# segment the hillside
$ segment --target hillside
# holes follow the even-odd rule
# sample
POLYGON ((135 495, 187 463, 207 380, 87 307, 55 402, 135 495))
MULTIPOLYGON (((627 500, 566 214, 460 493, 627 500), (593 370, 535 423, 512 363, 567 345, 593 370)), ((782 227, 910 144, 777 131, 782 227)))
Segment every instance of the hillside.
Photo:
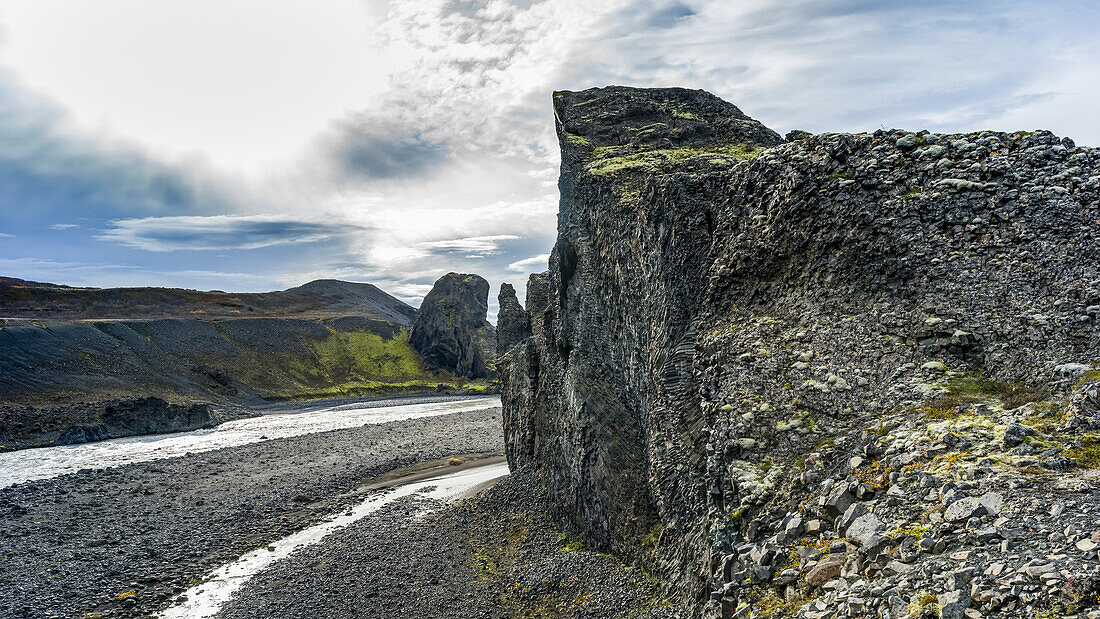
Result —
POLYGON ((316 280, 287 290, 262 293, 232 293, 171 288, 140 287, 103 289, 95 288, 80 288, 0 277, 0 318, 36 318, 60 320, 87 319, 193 317, 210 318, 239 317, 309 317, 314 318, 355 315, 387 320, 402 325, 411 325, 416 309, 370 284, 330 280, 316 280))
MULTIPOLYGON (((35 312, 63 318, 0 318, 0 449, 192 429, 251 414, 251 407, 279 401, 353 397, 426 391, 479 392, 489 388, 489 382, 459 375, 424 359, 410 343, 410 328, 416 310, 371 285, 321 279, 283 292, 247 294, 144 288, 94 290, 7 279, 0 285, 5 294, 23 299, 4 303, 4 313, 15 314, 30 306, 51 308, 35 312), (111 317, 91 319, 75 318, 92 314, 111 317), (169 317, 149 318, 147 314, 165 314, 169 317)), ((484 322, 486 307, 484 297, 467 310, 462 298, 451 299, 454 311, 468 312, 484 322)))
POLYGON ((669 591, 703 617, 951 617, 1092 616, 1097 612, 1100 474, 1100 152, 1044 132, 940 134, 891 130, 854 134, 792 132, 788 142, 730 104, 700 90, 610 88, 554 93, 554 111, 562 154, 558 235, 547 272, 530 276, 525 307, 502 312, 498 332, 517 340, 499 360, 509 463, 538 470, 551 495, 551 513, 566 535, 654 570, 669 591))

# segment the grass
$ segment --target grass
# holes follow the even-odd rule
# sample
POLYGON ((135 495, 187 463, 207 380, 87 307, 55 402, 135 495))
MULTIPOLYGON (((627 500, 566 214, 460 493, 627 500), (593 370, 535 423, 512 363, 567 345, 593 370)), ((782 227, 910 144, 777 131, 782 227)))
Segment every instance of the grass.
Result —
POLYGON ((641 544, 643 547, 655 552, 662 532, 664 528, 662 523, 659 522, 654 524, 643 538, 641 544))
POLYGON ((1013 409, 1028 403, 1041 401, 1050 395, 1048 389, 1021 384, 1010 385, 993 380, 978 373, 973 372, 953 377, 947 381, 945 394, 918 409, 929 419, 938 421, 952 419, 958 417, 967 405, 988 402, 995 402, 1005 409, 1013 409))
POLYGON ((1093 469, 1100 468, 1100 434, 1093 432, 1089 432, 1078 439, 1076 446, 1065 451, 1065 455, 1074 459, 1080 467, 1093 469))
POLYGON ((564 533, 559 533, 559 538, 563 544, 562 548, 564 552, 577 552, 587 550, 587 546, 583 542, 569 539, 564 533))
POLYGON ((751 159, 763 151, 764 147, 753 147, 741 144, 717 145, 697 146, 654 150, 635 153, 622 154, 622 147, 600 147, 593 149, 593 160, 587 165, 587 172, 597 176, 607 176, 630 171, 654 171, 677 165, 693 158, 706 156, 728 160, 741 161, 751 159))
MULTIPOLYGON (((419 356, 409 343, 407 329, 401 329, 391 334, 366 331, 336 331, 330 329, 329 335, 323 339, 301 342, 301 348, 288 346, 286 352, 266 353, 246 348, 239 363, 238 380, 268 398, 278 400, 304 400, 379 395, 444 388, 481 392, 489 390, 494 386, 485 380, 473 381, 444 373, 436 374, 428 371, 423 365, 419 356)), ((211 359, 209 364, 216 366, 220 360, 211 359)))

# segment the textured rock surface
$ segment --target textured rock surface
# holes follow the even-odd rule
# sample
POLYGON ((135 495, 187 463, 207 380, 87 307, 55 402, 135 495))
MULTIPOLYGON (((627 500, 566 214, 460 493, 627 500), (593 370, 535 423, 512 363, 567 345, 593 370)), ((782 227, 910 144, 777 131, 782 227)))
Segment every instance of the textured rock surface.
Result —
POLYGON ((530 319, 527 313, 519 303, 513 286, 507 283, 503 283, 498 294, 498 309, 496 334, 497 338, 497 354, 501 355, 517 343, 526 339, 531 336, 530 319))
POLYGON ((496 346, 492 328, 487 319, 489 283, 483 278, 474 274, 447 273, 437 281, 420 306, 410 334, 410 344, 420 353, 428 367, 468 378, 484 378, 490 375, 489 365, 492 355, 488 353, 496 346))
POLYGON ((699 91, 611 88, 553 95, 562 157, 558 238, 546 273, 531 279, 526 306, 533 336, 513 346, 500 360, 508 461, 538 466, 552 498, 552 514, 568 534, 656 568, 665 584, 702 614, 730 616, 748 606, 777 615, 917 616, 940 603, 1002 616, 1095 609, 1096 557, 1074 548, 1095 509, 1066 533, 1049 510, 1073 491, 1099 497, 1092 468, 1100 464, 1093 391, 1100 374, 1100 153, 1045 132, 938 135, 884 130, 861 134, 794 134, 790 143, 722 101, 699 91), (830 524, 856 501, 865 502, 885 534, 862 546, 844 545, 830 524), (993 491, 1004 497, 1005 511, 999 517, 976 508, 960 523, 944 522, 949 503, 993 491), (978 590, 958 596, 938 574, 957 569, 977 571, 978 590), (1060 577, 1019 575, 1015 570, 1050 554, 1060 577), (1004 520, 1009 513, 1031 519, 1028 542, 1004 520), (1015 422, 1035 431, 1006 447, 1005 428, 1015 422), (831 567, 814 571, 827 547, 831 567))

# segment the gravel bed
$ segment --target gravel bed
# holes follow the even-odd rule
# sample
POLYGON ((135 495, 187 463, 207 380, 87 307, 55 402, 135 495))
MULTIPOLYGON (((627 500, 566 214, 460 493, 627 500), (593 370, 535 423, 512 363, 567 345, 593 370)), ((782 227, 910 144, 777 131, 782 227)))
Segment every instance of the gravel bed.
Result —
POLYGON ((138 617, 154 613, 212 569, 247 552, 312 524, 362 496, 347 495, 374 477, 401 467, 464 454, 498 453, 503 450, 499 409, 487 409, 267 441, 188 456, 79 473, 0 488, 0 610, 9 618, 81 617, 93 612, 102 617, 138 617))
POLYGON ((672 618, 681 614, 662 599, 658 586, 642 571, 624 566, 611 556, 585 550, 569 551, 546 514, 546 495, 534 474, 524 471, 503 479, 487 490, 461 502, 445 506, 424 500, 402 500, 299 552, 254 577, 216 617, 220 619, 261 619, 276 616, 342 618, 492 618, 509 616, 672 618), (437 509, 423 516, 424 508, 437 509))

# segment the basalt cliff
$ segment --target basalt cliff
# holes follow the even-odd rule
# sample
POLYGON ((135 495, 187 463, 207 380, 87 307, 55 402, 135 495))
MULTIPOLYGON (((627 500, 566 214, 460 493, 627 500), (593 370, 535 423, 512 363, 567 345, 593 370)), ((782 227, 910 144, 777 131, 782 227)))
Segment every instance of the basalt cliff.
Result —
POLYGON ((1046 132, 940 134, 891 130, 852 134, 778 134, 702 90, 610 88, 554 93, 554 114, 562 156, 558 234, 546 273, 531 275, 522 309, 510 289, 502 290, 500 373, 509 463, 537 470, 551 497, 551 513, 564 534, 648 568, 695 617, 1098 616, 1100 533, 1100 152, 1046 132))

